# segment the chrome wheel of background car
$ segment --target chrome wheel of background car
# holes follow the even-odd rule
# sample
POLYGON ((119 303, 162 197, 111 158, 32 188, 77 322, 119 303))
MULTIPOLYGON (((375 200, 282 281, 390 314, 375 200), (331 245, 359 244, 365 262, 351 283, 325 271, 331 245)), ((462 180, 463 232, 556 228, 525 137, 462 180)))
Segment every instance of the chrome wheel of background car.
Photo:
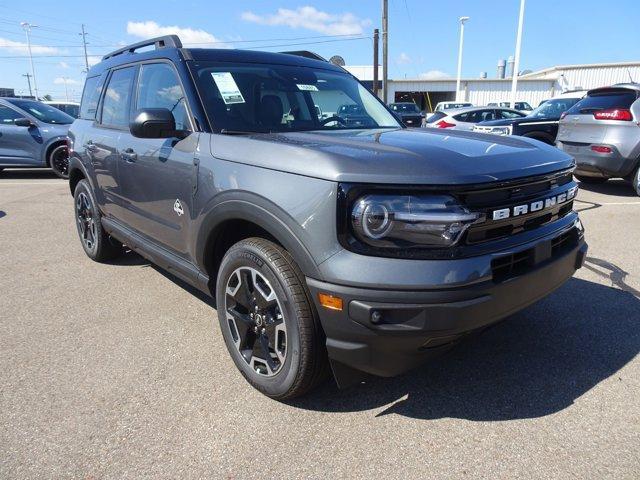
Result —
POLYGON ((94 248, 96 241, 96 226, 91 201, 88 196, 82 191, 78 196, 76 202, 76 216, 82 242, 88 250, 92 250, 94 248))
POLYGON ((226 317, 234 343, 244 361, 259 375, 268 376, 274 376, 279 372, 284 364, 287 353, 287 330, 280 303, 275 291, 265 277, 254 268, 242 266, 233 271, 227 282, 225 294, 225 307, 226 317))
POLYGON ((59 176, 63 178, 68 178, 69 158, 67 145, 60 145, 53 149, 50 155, 50 166, 54 173, 59 176))

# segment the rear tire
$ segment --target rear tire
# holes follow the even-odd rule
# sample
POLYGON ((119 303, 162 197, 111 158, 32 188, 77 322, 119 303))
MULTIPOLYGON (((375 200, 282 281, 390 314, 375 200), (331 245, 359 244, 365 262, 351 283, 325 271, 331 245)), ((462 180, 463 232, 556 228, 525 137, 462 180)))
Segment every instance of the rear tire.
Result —
POLYGON ((601 184, 605 183, 608 179, 609 178, 599 177, 593 177, 577 175, 574 175, 575 178, 581 182, 588 184, 601 184))
POLYGON ((112 239, 104 230, 101 223, 101 216, 91 188, 87 180, 82 179, 77 183, 74 193, 74 210, 78 234, 83 248, 88 257, 97 262, 104 262, 117 257, 122 253, 122 244, 112 239))
POLYGON ((640 165, 636 170, 631 180, 633 186, 637 195, 640 196, 640 165))
POLYGON ((238 242, 228 250, 222 261, 217 278, 216 293, 218 319, 227 348, 236 366, 251 385, 265 395, 278 400, 290 399, 308 392, 325 379, 329 371, 323 334, 302 273, 288 252, 272 242, 261 238, 250 238, 238 242))
POLYGON ((68 148, 65 144, 61 144, 54 147, 49 154, 48 163, 53 172, 59 177, 64 179, 68 179, 69 175, 69 163, 68 148))

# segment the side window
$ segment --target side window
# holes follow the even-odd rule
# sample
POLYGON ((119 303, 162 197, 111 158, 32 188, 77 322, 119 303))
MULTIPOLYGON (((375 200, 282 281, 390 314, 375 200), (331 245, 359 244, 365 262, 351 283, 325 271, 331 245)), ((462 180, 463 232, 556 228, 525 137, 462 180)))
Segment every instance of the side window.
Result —
POLYGON ((137 90, 137 97, 135 109, 148 108, 165 108, 171 111, 175 119, 177 130, 191 130, 186 103, 185 95, 175 71, 170 64, 162 63, 155 64, 145 64, 141 66, 137 90))
POLYGON ((94 76, 86 80, 82 96, 80 109, 79 112, 79 118, 90 120, 95 120, 99 98, 103 85, 103 80, 104 76, 94 76))
POLYGON ((127 67, 113 71, 106 90, 103 102, 101 122, 103 125, 117 127, 126 127, 129 123, 129 106, 132 89, 135 76, 135 67, 127 67))
POLYGON ((498 113, 500 113, 500 117, 504 119, 519 118, 522 116, 517 113, 512 111, 506 110, 502 110, 498 113))
POLYGON ((456 115, 453 117, 455 120, 463 122, 467 122, 471 121, 469 117, 470 117, 470 114, 468 113, 462 113, 457 115, 456 115))
POLYGON ((21 115, 12 109, 3 105, 0 105, 0 125, 13 125, 15 119, 23 117, 23 115, 21 115))

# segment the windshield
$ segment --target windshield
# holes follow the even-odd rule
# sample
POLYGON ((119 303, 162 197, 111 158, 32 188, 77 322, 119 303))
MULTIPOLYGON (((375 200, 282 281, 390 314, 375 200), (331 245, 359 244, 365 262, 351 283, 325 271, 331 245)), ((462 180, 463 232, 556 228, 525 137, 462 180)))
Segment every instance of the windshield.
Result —
POLYGON ((215 129, 224 133, 283 132, 318 130, 336 130, 368 128, 401 128, 400 124, 376 97, 348 74, 320 69, 279 65, 239 64, 225 64, 210 62, 198 62, 194 66, 199 91, 208 115, 215 129))
POLYGON ((560 99, 555 99, 549 100, 539 106, 527 115, 527 117, 543 118, 555 118, 559 119, 562 113, 570 109, 579 99, 577 98, 562 98, 560 99))
POLYGON ((17 107, 30 114, 37 119, 43 122, 51 124, 60 124, 64 125, 73 123, 74 118, 52 106, 35 101, 18 99, 8 100, 17 107))
POLYGON ((391 104, 390 106, 392 110, 396 112, 407 113, 415 113, 419 112, 419 110, 416 104, 411 103, 409 104, 391 104))

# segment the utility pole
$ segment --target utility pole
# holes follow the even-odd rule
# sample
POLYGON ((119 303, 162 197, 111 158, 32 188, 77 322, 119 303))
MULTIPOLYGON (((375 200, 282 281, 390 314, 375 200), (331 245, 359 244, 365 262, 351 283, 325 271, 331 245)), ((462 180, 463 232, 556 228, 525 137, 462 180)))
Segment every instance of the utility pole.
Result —
POLYGON ((38 100, 39 98, 37 85, 35 72, 32 54, 30 37, 30 33, 32 28, 37 27, 37 25, 33 25, 24 21, 20 24, 25 31, 27 40, 28 51, 30 60, 31 72, 33 79, 35 95, 35 99, 38 100))
POLYGON ((65 89, 65 95, 66 101, 69 101, 68 89, 67 85, 68 77, 62 77, 64 83, 65 89))
POLYGON ((383 101, 386 105, 388 101, 388 0, 383 0, 382 10, 383 8, 382 17, 382 32, 383 54, 383 61, 382 65, 383 73, 383 101))
POLYGON ((464 27, 465 23, 471 17, 465 16, 459 18, 460 28, 460 36, 459 45, 458 62, 457 73, 456 88, 455 101, 464 101, 464 99, 460 99, 460 87, 461 79, 462 59, 464 36, 464 27))
POLYGON ((511 108, 514 108, 516 100, 518 75, 520 59, 521 44, 521 40, 523 27, 524 13, 525 7, 525 0, 521 0, 518 27, 516 42, 516 47, 514 64, 514 68, 512 80, 511 99, 511 108))
POLYGON ((84 53, 86 68, 87 73, 89 70, 87 47, 86 37, 87 33, 85 31, 85 26, 83 23, 81 26, 82 32, 78 34, 81 35, 84 49, 84 53))
POLYGON ((378 51, 379 37, 379 30, 374 28, 373 41, 373 91, 374 95, 378 96, 378 85, 379 77, 378 79, 379 57, 378 51))
POLYGON ((29 94, 32 98, 33 96, 30 79, 32 75, 28 73, 24 74, 22 76, 27 78, 29 90, 29 94))

